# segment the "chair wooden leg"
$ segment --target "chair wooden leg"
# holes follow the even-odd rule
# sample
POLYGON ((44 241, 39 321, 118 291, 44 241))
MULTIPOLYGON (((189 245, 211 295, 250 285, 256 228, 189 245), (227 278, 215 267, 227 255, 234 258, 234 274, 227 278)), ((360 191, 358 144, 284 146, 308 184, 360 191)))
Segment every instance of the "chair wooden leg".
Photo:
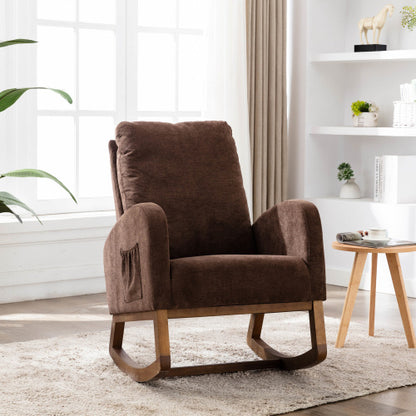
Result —
POLYGON ((324 321, 323 305, 322 301, 314 301, 312 310, 309 311, 310 331, 312 348, 301 355, 292 357, 281 353, 275 350, 262 340, 260 336, 264 318, 264 314, 252 314, 251 316, 247 338, 247 342, 250 347, 258 356, 264 360, 271 360, 276 361, 276 367, 287 370, 291 370, 310 367, 322 362, 326 357, 327 351, 324 321))
MULTIPOLYGON (((294 369, 314 366, 326 358, 326 346, 323 307, 322 301, 310 302, 309 308, 296 310, 309 310, 311 340, 312 348, 304 354, 294 357, 288 357, 271 348, 260 337, 262 328, 264 313, 256 313, 252 315, 249 328, 247 340, 249 345, 263 360, 179 367, 171 368, 168 322, 168 311, 164 310, 135 314, 133 319, 130 315, 113 317, 110 341, 110 354, 117 366, 124 372, 131 376, 135 381, 144 382, 163 377, 209 374, 272 368, 287 369, 294 369), (154 325, 156 358, 154 362, 143 368, 130 358, 128 354, 122 349, 125 322, 129 320, 153 319, 154 325)), ((195 315, 187 313, 184 317, 196 316, 195 315)))
POLYGON ((170 351, 169 333, 168 326, 168 318, 166 310, 156 311, 156 316, 154 320, 155 343, 156 353, 156 359, 160 364, 161 371, 165 371, 169 370, 171 366, 170 351))
POLYGON ((113 319, 111 331, 109 351, 111 356, 116 364, 121 370, 129 375, 136 381, 143 382, 158 378, 164 375, 164 373, 169 371, 170 367, 170 352, 167 311, 165 310, 155 311, 153 316, 155 337, 156 359, 153 363, 143 368, 139 367, 137 363, 123 350, 122 345, 125 322, 117 322, 113 319))

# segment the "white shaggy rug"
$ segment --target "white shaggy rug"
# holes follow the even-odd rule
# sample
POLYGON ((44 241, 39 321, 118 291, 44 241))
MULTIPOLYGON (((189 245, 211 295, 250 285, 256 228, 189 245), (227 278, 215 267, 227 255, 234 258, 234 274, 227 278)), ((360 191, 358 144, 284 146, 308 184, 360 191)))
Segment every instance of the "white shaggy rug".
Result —
MULTIPOLYGON (((102 415, 179 416, 232 415, 240 416, 273 415, 377 392, 396 387, 416 384, 416 351, 408 349, 403 332, 377 330, 376 338, 368 338, 365 327, 351 323, 345 347, 341 350, 333 347, 338 327, 338 320, 327 318, 328 358, 321 364, 310 369, 287 372, 268 370, 167 379, 141 384, 134 382, 114 365, 108 353, 109 331, 0 345, 0 415, 69 415, 98 416, 102 415)), ((209 363, 256 359, 245 343, 245 339, 249 316, 236 316, 171 320, 170 333, 173 365, 183 365, 191 363, 209 363)), ((264 336, 271 345, 285 352, 300 351, 308 346, 308 324, 307 313, 266 314, 264 336)), ((125 348, 145 365, 154 358, 152 343, 152 329, 149 323, 139 327, 127 326, 125 348)))

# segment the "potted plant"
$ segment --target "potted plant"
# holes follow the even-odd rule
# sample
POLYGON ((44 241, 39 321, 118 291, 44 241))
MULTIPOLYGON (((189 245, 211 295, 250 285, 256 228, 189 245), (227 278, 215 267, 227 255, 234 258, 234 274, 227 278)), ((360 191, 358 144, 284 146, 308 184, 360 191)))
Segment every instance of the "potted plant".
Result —
MULTIPOLYGON (((28 88, 13 88, 0 91, 0 112, 4 111, 15 103, 26 91, 34 89, 45 89, 50 90, 60 95, 71 104, 73 99, 65 92, 57 89, 42 87, 30 87, 28 88)), ((49 173, 38 169, 20 169, 4 173, 0 173, 0 179, 7 177, 27 177, 46 178, 55 182, 67 192, 76 203, 76 200, 72 193, 66 188, 64 184, 55 177, 49 173)), ((33 210, 23 202, 8 192, 0 191, 0 213, 11 213, 17 218, 19 222, 22 222, 21 217, 10 207, 15 206, 20 207, 34 215, 40 223, 40 220, 33 210)), ((0 48, 18 44, 32 43, 36 43, 36 41, 25 39, 16 39, 8 41, 0 42, 0 48)))
POLYGON ((355 183, 354 172, 352 169, 350 164, 346 162, 342 162, 338 167, 338 172, 337 177, 339 181, 346 181, 341 188, 340 193, 340 198, 349 198, 353 199, 360 198, 361 195, 359 186, 355 183))
POLYGON ((401 20, 401 24, 403 28, 408 28, 411 32, 416 26, 416 5, 415 7, 409 6, 404 6, 400 12, 402 16, 401 20))
POLYGON ((374 127, 377 125, 378 113, 378 108, 374 102, 368 101, 356 100, 358 101, 353 102, 351 106, 353 122, 353 126, 358 127, 374 127))

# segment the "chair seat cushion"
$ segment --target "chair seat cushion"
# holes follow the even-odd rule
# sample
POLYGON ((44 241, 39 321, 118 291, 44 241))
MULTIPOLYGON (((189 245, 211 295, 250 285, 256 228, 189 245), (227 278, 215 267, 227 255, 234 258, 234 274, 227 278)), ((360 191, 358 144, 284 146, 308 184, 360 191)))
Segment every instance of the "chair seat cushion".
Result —
POLYGON ((171 264, 172 308, 188 308, 218 306, 259 304, 266 303, 278 303, 304 301, 312 300, 309 274, 307 266, 300 257, 275 255, 210 255, 173 259, 171 264))

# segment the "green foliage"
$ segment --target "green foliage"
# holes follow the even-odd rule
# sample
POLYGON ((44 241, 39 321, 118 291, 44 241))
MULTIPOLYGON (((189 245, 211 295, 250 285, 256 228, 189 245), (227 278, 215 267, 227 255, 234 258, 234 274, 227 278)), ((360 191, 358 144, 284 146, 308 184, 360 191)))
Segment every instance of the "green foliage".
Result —
POLYGON ((20 216, 10 209, 9 205, 15 206, 19 206, 26 210, 30 212, 37 218, 39 222, 41 222, 40 220, 34 211, 29 207, 17 198, 15 197, 11 194, 7 192, 0 192, 0 212, 8 212, 13 214, 19 221, 20 222, 22 222, 20 216))
POLYGON ((0 42, 0 47, 4 47, 9 46, 16 44, 34 43, 37 43, 37 41, 30 40, 26 39, 13 39, 15 40, 3 41, 5 42, 0 42))
POLYGON ((338 167, 338 173, 337 177, 339 181, 346 180, 348 180, 354 177, 354 172, 351 167, 349 163, 343 162, 338 167))
POLYGON ((22 88, 16 89, 17 88, 9 89, 0 92, 0 112, 1 112, 13 105, 25 92, 29 90, 40 89, 45 89, 53 91, 60 95, 72 105, 72 98, 65 92, 61 90, 43 87, 30 87, 26 88, 22 88))
MULTIPOLYGON (((48 89, 58 94, 71 104, 73 99, 65 92, 61 90, 43 87, 29 87, 27 88, 13 88, 0 91, 0 112, 1 112, 12 106, 26 91, 36 89, 48 89)), ((49 179, 55 182, 67 192, 75 202, 77 202, 74 196, 64 184, 52 175, 44 171, 36 169, 20 169, 0 174, 0 179, 7 177, 27 177, 44 178, 49 179)), ((4 213, 4 212, 13 214, 19 222, 22 222, 20 216, 9 207, 11 206, 16 206, 24 209, 33 215, 41 222, 35 212, 28 206, 20 200, 8 192, 0 192, 0 213, 4 213)), ((0 48, 18 44, 36 43, 36 41, 25 39, 15 39, 7 41, 0 42, 0 48)))
POLYGON ((352 103, 351 108, 352 112, 357 116, 361 114, 363 112, 369 112, 370 110, 370 103, 363 101, 359 100, 357 101, 352 103))
POLYGON ((408 6, 404 6, 402 10, 400 12, 402 16, 401 20, 401 24, 403 28, 408 28, 411 32, 416 26, 416 6, 414 7, 408 6))
POLYGON ((0 179, 4 177, 23 177, 44 178, 49 179, 55 182, 63 188, 70 196, 75 203, 76 201, 74 196, 66 186, 58 179, 52 175, 47 172, 41 170, 35 169, 19 169, 21 170, 16 170, 5 173, 0 174, 0 179))

